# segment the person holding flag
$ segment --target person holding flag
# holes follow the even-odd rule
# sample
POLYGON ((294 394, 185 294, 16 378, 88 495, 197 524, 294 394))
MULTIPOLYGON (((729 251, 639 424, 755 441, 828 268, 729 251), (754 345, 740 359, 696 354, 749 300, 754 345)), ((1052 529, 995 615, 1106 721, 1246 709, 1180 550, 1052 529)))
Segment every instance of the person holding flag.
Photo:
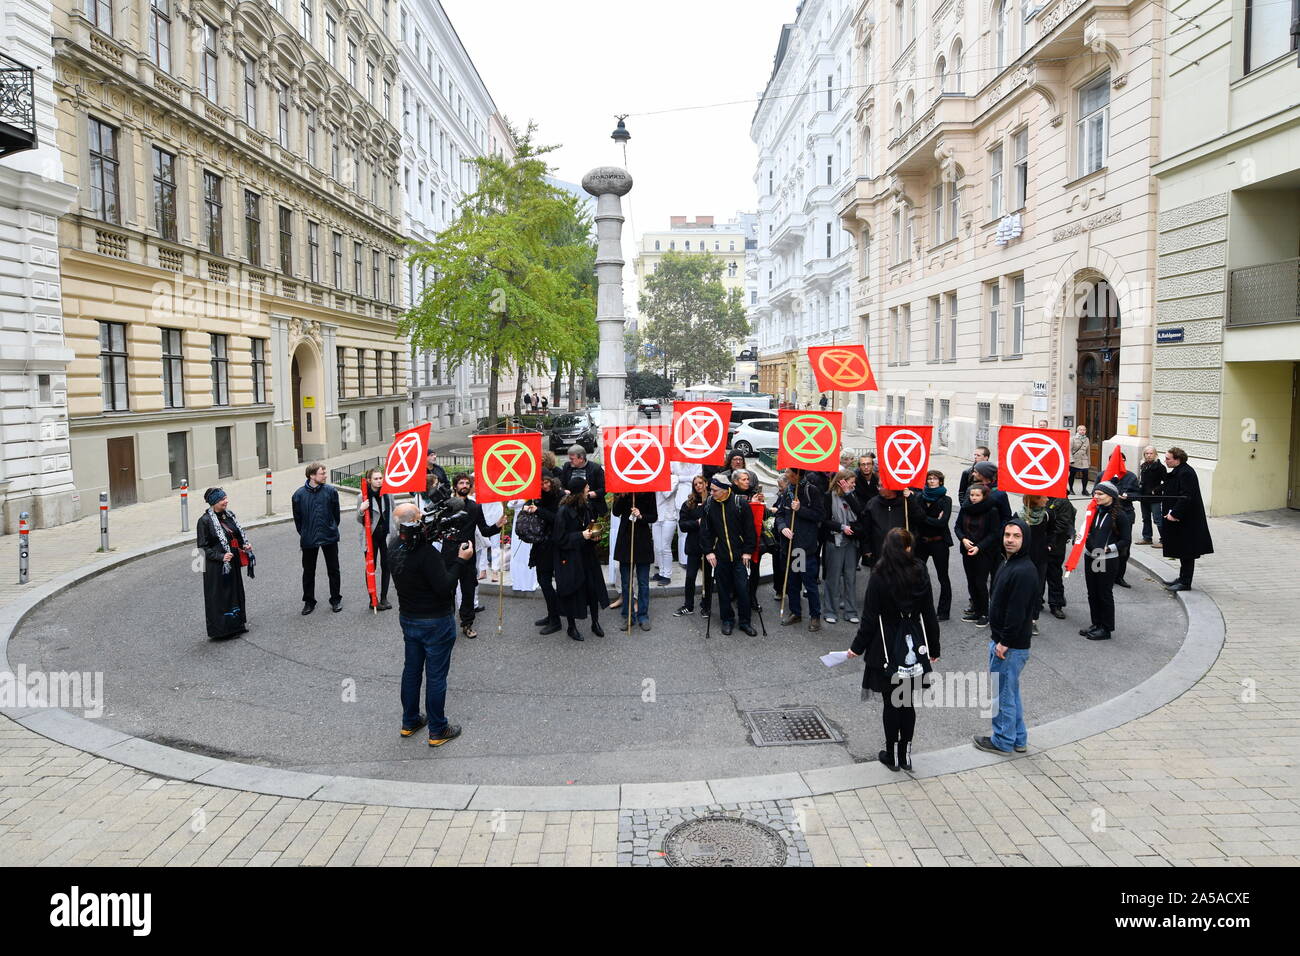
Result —
POLYGON ((382 494, 384 473, 381 469, 372 467, 365 473, 361 485, 361 497, 356 513, 357 523, 361 526, 362 544, 365 566, 365 581, 372 610, 380 611, 391 609, 388 597, 391 575, 388 551, 388 538, 390 533, 393 508, 392 494, 382 494), (376 587, 376 567, 380 568, 381 587, 376 587))
POLYGON ((783 595, 788 596, 789 612, 781 622, 783 626, 790 626, 802 620, 799 589, 802 584, 810 610, 809 630, 815 632, 821 630, 821 609, 818 579, 821 526, 825 516, 822 494, 818 487, 810 482, 804 470, 792 467, 786 471, 790 494, 779 504, 774 524, 775 530, 788 541, 787 561, 788 571, 785 578, 783 595))
POLYGON ((626 631, 630 632, 634 622, 644 631, 650 631, 649 612, 650 565, 654 557, 655 543, 651 529, 658 518, 657 500, 659 492, 631 492, 616 494, 610 513, 621 520, 612 554, 620 564, 621 594, 629 604, 626 631), (634 569, 637 591, 634 610, 631 604, 633 600, 632 583, 634 569))
POLYGON ((1092 514, 1086 533, 1085 547, 1088 564, 1084 570, 1092 625, 1079 632, 1090 640, 1109 640, 1115 628, 1115 618, 1113 589, 1123 555, 1131 543, 1131 520, 1119 504, 1119 491, 1112 480, 1107 479, 1094 483, 1092 514))
POLYGON ((711 574, 715 574, 717 595, 723 635, 731 635, 738 617, 740 629, 750 637, 757 633, 751 625, 751 605, 748 586, 748 570, 756 544, 751 514, 734 493, 730 476, 719 471, 710 481, 711 504, 700 516, 700 545, 711 574))

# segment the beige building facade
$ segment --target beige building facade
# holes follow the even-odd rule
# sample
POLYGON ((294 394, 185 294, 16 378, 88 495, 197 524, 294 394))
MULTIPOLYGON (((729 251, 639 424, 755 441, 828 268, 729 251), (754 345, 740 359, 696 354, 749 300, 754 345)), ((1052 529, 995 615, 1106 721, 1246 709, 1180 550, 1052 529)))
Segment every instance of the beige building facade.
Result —
POLYGON ((1297 397, 1300 371, 1300 68, 1290 24, 1297 11, 1293 4, 1237 4, 1217 0, 1193 10, 1171 7, 1194 25, 1169 20, 1164 39, 1170 55, 1160 159, 1156 169, 1160 199, 1153 432, 1157 447, 1179 446, 1188 452, 1212 514, 1300 507, 1300 408, 1297 397))
POLYGON ((1150 440, 1156 208, 1151 176, 1159 144, 1164 10, 1150 2, 907 0, 865 0, 853 15, 856 177, 841 195, 841 220, 855 238, 854 335, 867 347, 881 391, 852 396, 846 421, 850 444, 870 445, 873 426, 885 423, 933 424, 936 448, 965 458, 976 444, 995 446, 999 424, 1086 425, 1094 441, 1093 465, 1100 467, 1115 442, 1134 453, 1150 440))
POLYGON ((141 0, 126 6, 60 0, 53 16, 58 134, 67 178, 79 192, 60 230, 66 340, 73 353, 66 376, 72 462, 83 514, 92 512, 102 491, 117 505, 166 496, 185 478, 193 489, 351 450, 376 449, 407 423, 407 344, 395 334, 400 311, 401 224, 395 3, 252 2, 141 0))

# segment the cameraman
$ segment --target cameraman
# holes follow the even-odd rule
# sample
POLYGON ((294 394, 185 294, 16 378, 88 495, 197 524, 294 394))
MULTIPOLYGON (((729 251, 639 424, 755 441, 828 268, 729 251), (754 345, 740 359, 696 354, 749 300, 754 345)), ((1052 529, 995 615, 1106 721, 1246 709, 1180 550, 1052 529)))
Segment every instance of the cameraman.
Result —
MULTIPOLYGON (((405 641, 405 661, 401 684, 403 715, 401 737, 410 737, 427 723, 430 729, 429 746, 440 746, 461 734, 461 727, 448 722, 444 712, 450 656, 456 637, 453 615, 457 576, 432 546, 419 510, 412 503, 402 503, 393 512, 399 529, 388 545, 393 567, 392 578, 398 594, 400 623, 405 641), (419 694, 422 669, 425 677, 425 707, 427 716, 419 714, 419 694)), ((461 567, 472 567, 473 545, 465 541, 456 551, 454 559, 461 567)))
POLYGON ((463 503, 457 510, 463 510, 469 517, 457 524, 453 533, 448 536, 442 548, 442 554, 448 568, 454 570, 460 584, 461 596, 459 615, 463 636, 471 640, 478 636, 474 626, 476 603, 477 572, 473 564, 458 564, 459 558, 456 547, 464 542, 472 543, 475 527, 486 540, 498 534, 506 519, 503 513, 495 525, 487 524, 480 505, 471 498, 472 480, 468 474, 456 475, 453 485, 454 499, 463 503))

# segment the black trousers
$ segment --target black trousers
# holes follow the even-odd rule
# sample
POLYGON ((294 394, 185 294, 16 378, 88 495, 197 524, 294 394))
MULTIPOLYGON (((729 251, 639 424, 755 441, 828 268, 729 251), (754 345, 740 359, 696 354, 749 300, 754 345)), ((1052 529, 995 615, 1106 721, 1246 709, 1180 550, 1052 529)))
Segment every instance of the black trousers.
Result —
POLYGON ((924 566, 927 559, 932 560, 940 586, 940 593, 936 611, 938 616, 942 617, 950 614, 952 598, 952 591, 949 573, 949 560, 951 548, 941 540, 931 541, 920 540, 917 549, 917 557, 924 566))
POLYGON ((1196 558, 1192 557, 1185 557, 1180 559, 1180 569, 1178 581, 1188 587, 1191 586, 1193 578, 1196 558))
POLYGON ((701 607, 708 609, 711 603, 711 597, 713 590, 713 577, 701 555, 695 554, 687 556, 685 583, 684 606, 691 610, 695 608, 695 594, 697 577, 702 566, 705 570, 703 584, 703 592, 701 600, 701 607))
POLYGON ((1113 589, 1118 571, 1118 559, 1113 557, 1098 563, 1085 554, 1085 577, 1092 625, 1109 632, 1115 629, 1114 597, 1113 589), (1101 570, 1094 570, 1094 564, 1100 564, 1101 570))
POLYGON ((734 623, 738 620, 741 627, 749 627, 751 618, 751 604, 748 579, 748 570, 742 560, 726 561, 719 559, 713 571, 716 577, 716 581, 720 618, 725 623, 734 623), (733 598, 735 602, 735 611, 732 605, 733 598))
POLYGON ((1050 608, 1065 608, 1066 602, 1063 574, 1063 565, 1067 554, 1064 550, 1059 553, 1048 551, 1046 563, 1046 580, 1047 602, 1050 608))
POLYGON ((882 718, 887 749, 900 742, 909 744, 913 738, 916 719, 916 708, 911 705, 910 694, 904 694, 901 702, 896 700, 896 696, 892 687, 883 696, 882 718))
POLYGON ((459 620, 463 628, 471 627, 475 619, 476 591, 478 581, 476 564, 472 561, 457 565, 457 558, 460 541, 449 540, 443 543, 443 554, 449 570, 458 578, 461 594, 461 602, 459 610, 459 620))
POLYGON ((1067 484, 1067 493, 1073 493, 1073 487, 1076 474, 1081 480, 1082 494, 1087 494, 1087 485, 1090 472, 1090 468, 1086 467, 1082 468, 1078 468, 1071 466, 1069 470, 1069 476, 1067 484))
POLYGON ((304 603, 315 604, 315 579, 319 552, 324 553, 330 592, 329 600, 332 605, 342 601, 340 572, 338 553, 338 543, 334 542, 316 547, 302 548, 303 590, 304 603))
POLYGON ((554 586, 553 569, 544 569, 538 568, 537 573, 538 583, 546 604, 548 622, 552 624, 559 624, 560 619, 557 596, 554 586))
POLYGON ((387 544, 387 535, 380 533, 375 533, 372 538, 378 590, 380 603, 386 602, 391 580, 391 572, 387 544))
POLYGON ((978 616, 987 616, 989 608, 989 583, 992 564, 990 557, 982 551, 973 557, 963 553, 962 557, 972 609, 978 616))

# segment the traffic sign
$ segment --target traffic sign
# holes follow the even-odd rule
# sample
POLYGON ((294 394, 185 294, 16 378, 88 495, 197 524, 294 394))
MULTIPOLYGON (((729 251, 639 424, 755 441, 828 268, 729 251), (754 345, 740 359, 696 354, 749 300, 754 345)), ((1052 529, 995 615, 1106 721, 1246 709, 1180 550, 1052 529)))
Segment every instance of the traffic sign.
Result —
POLYGON ((670 455, 664 427, 632 426, 626 427, 605 428, 602 432, 606 470, 606 490, 616 493, 647 491, 668 491, 674 486, 670 466, 670 455))
POLYGON ((396 434, 387 454, 381 493, 386 494, 409 492, 424 492, 427 482, 425 464, 432 423, 425 423, 414 428, 396 434))
POLYGON ((880 482, 881 488, 892 490, 923 487, 929 462, 929 451, 932 439, 933 426, 878 426, 876 430, 876 445, 879 450, 880 482))
POLYGON ((1068 477, 1070 432, 1066 429, 1047 429, 1005 425, 1000 427, 998 437, 999 473, 998 486, 1003 491, 1063 498, 1068 494, 1068 477))
POLYGON ((480 504, 535 498, 541 496, 541 435, 537 433, 500 435, 475 435, 472 439, 475 467, 475 498, 480 504))
POLYGON ((819 391, 841 391, 845 392, 874 391, 877 387, 864 346, 859 345, 809 347, 809 360, 815 375, 819 391))
POLYGON ((731 402, 674 401, 673 406, 673 420, 670 458, 674 461, 710 465, 725 465, 729 428, 731 402))
POLYGON ((793 468, 816 471, 834 471, 838 469, 841 443, 842 412, 781 409, 778 413, 778 432, 779 436, 777 462, 778 469, 793 468))

